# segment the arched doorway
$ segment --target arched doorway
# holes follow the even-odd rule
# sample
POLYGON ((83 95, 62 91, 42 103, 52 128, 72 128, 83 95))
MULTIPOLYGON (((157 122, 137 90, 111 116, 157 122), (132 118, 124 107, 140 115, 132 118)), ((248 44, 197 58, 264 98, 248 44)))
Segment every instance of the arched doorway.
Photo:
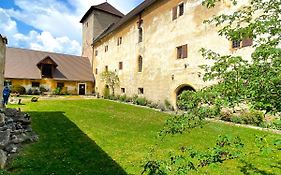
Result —
POLYGON ((188 85, 184 84, 186 85, 182 85, 177 88, 175 92, 176 92, 176 97, 177 97, 182 93, 185 91, 196 91, 192 86, 188 85))
POLYGON ((183 84, 183 85, 178 86, 174 92, 175 96, 175 104, 176 104, 175 106, 178 110, 179 108, 179 106, 177 104, 179 97, 184 91, 194 91, 194 92, 196 91, 195 88, 194 88, 191 86, 187 84, 183 84))

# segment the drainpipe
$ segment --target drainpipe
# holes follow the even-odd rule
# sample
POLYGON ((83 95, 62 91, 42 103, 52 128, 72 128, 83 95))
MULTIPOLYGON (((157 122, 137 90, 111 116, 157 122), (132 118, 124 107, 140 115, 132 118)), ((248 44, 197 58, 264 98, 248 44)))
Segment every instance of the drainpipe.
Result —
POLYGON ((3 95, 4 81, 4 76, 5 62, 6 50, 6 46, 7 42, 8 42, 6 37, 2 37, 1 33, 0 35, 0 97, 1 101, 0 103, 0 107, 3 108, 2 99, 3 95))

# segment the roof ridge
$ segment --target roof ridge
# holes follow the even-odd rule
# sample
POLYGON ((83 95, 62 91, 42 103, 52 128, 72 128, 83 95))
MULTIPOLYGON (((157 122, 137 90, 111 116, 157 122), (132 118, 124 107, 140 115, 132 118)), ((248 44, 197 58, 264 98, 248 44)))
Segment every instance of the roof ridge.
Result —
POLYGON ((10 47, 6 47, 12 49, 16 49, 30 51, 36 52, 47 53, 59 55, 64 55, 76 57, 87 58, 87 59, 89 58, 77 55, 62 53, 47 51, 43 51, 31 49, 25 48, 20 48, 12 47, 8 46, 10 47))

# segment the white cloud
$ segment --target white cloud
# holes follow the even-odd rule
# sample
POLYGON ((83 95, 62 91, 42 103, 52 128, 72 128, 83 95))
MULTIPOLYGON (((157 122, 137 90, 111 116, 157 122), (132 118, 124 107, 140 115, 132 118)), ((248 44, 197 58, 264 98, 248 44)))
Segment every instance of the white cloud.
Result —
MULTIPOLYGON (((105 0, 66 0, 69 4, 59 0, 13 0, 18 8, 4 9, 0 8, 0 32, 8 37, 10 46, 28 48, 32 49, 59 52, 80 55, 81 51, 82 27, 79 22, 82 17, 91 6, 105 2, 105 0), (40 33, 34 30, 30 31, 27 35, 20 34, 15 19, 22 22, 42 32, 40 33)), ((112 0, 108 2, 118 9, 126 13, 141 0, 119 1, 121 0, 112 0)))
POLYGON ((28 33, 28 35, 24 35, 24 34, 18 32, 16 21, 15 21, 6 13, 4 9, 0 8, 0 33, 3 35, 8 37, 8 45, 14 47, 19 47, 32 49, 37 50, 55 52, 65 53, 77 55, 80 55, 81 51, 81 46, 78 41, 74 40, 72 40, 66 36, 58 37, 54 37, 50 32, 44 31, 42 33, 38 33, 38 32, 33 30, 28 33))

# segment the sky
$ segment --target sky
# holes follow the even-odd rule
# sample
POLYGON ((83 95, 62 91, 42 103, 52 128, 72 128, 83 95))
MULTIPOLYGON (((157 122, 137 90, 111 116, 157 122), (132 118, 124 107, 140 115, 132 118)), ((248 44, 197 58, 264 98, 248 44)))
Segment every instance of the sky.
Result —
MULTIPOLYGON (((83 16, 92 5, 96 5, 105 2, 105 0, 0 0, 0 35, 8 37, 8 47, 14 47, 45 51, 77 55, 81 55, 82 27, 79 22, 83 16)), ((123 13, 126 14, 144 0, 108 0, 108 2, 123 13)))

